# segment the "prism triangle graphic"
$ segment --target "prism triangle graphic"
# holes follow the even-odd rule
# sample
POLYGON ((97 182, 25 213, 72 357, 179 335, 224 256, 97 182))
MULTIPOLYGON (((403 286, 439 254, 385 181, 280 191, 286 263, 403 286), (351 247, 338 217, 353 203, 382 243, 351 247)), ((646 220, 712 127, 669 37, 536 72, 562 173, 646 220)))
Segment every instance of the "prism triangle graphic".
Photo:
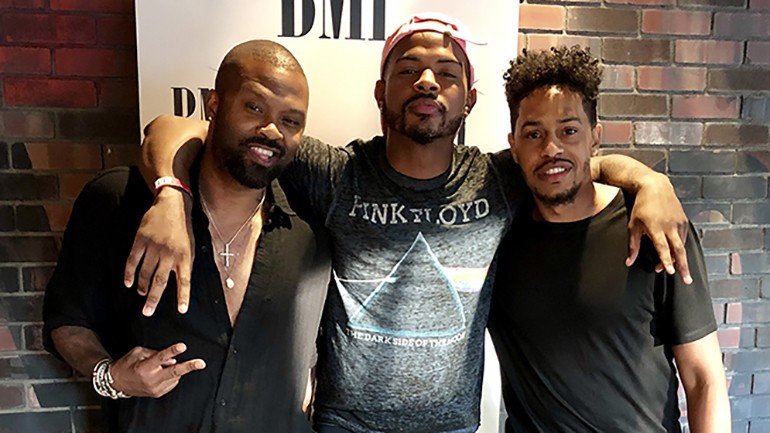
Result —
POLYGON ((362 304, 360 309, 349 319, 349 328, 394 336, 423 338, 452 336, 464 330, 465 324, 464 310, 456 289, 421 232, 401 259, 362 304))

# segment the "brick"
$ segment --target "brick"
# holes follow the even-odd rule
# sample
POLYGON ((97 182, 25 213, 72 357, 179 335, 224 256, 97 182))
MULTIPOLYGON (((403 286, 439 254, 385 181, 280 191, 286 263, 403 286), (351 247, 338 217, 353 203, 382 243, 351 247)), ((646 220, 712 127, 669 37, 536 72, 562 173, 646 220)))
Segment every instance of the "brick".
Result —
POLYGON ((0 47, 0 73, 9 74, 50 74, 51 70, 51 51, 45 48, 21 47, 0 47))
POLYGON ((67 143, 51 142, 49 143, 26 143, 26 149, 32 164, 33 168, 42 170, 51 169, 81 169, 98 170, 102 168, 101 150, 100 146, 93 144, 75 144, 67 143))
POLYGON ((681 200, 696 199, 701 197, 702 183, 701 177, 695 176, 669 176, 669 179, 674 186, 677 197, 681 200))
POLYGON ((68 365, 47 354, 40 355, 22 355, 10 358, 0 358, 0 377, 15 380, 68 378, 72 376, 72 370, 68 365))
POLYGON ((58 255, 58 247, 55 238, 51 236, 21 236, 17 237, 0 237, 0 262, 12 263, 21 262, 56 262, 58 255))
POLYGON ((17 220, 16 224, 19 231, 26 232, 45 232, 50 231, 50 229, 47 216, 43 207, 39 205, 26 206, 22 205, 16 208, 17 220))
POLYGON ((69 409, 64 411, 45 412, 0 413, 0 425, 8 428, 7 432, 59 433, 71 432, 71 423, 69 409))
POLYGON ((71 214, 72 208, 72 203, 48 203, 44 205, 45 212, 47 216, 49 226, 51 231, 58 232, 63 232, 66 228, 67 223, 71 214))
POLYGON ((110 168, 123 165, 138 165, 140 160, 140 148, 135 145, 111 145, 107 146, 104 146, 104 154, 105 168, 110 168))
POLYGON ((692 35, 706 35, 710 34, 711 28, 711 12, 701 12, 666 10, 649 9, 642 12, 642 32, 653 34, 692 35))
MULTIPOLYGON (((9 148, 7 144, 8 143, 0 142, 0 169, 6 169, 10 167, 10 160, 8 150, 9 148)), ((0 125, 2 125, 2 114, 0 114, 0 125)))
POLYGON ((736 349, 739 347, 740 337, 740 328, 726 328, 717 330, 717 337, 721 348, 725 348, 736 349))
POLYGON ((24 143, 14 143, 12 146, 11 156, 13 164, 13 168, 20 169, 32 169, 32 163, 27 152, 26 147, 24 143))
POLYGON ((39 321, 42 316, 42 311, 43 295, 32 295, 30 296, 8 296, 0 297, 0 323, 5 322, 24 322, 39 321))
POLYGON ((727 378, 728 380, 728 391, 729 395, 733 396, 746 395, 750 395, 751 391, 752 381, 752 374, 736 374, 727 378))
POLYGON ((741 253, 741 269, 743 274, 747 274, 770 273, 770 254, 764 253, 741 253))
POLYGON ((97 42, 96 27, 96 22, 94 18, 89 16, 75 15, 61 15, 55 17, 55 28, 56 42, 62 43, 93 44, 97 42))
POLYGON ((20 408, 24 407, 25 403, 24 394, 24 387, 21 385, 0 385, 0 410, 4 410, 20 408))
POLYGON ((730 212, 730 204, 707 202, 702 202, 700 203, 684 203, 683 207, 690 220, 694 223, 702 225, 711 224, 723 224, 729 222, 730 212))
POLYGON ((519 29, 554 30, 560 30, 564 29, 565 21, 566 9, 560 6, 544 5, 538 5, 522 4, 519 9, 519 29))
MULTIPOLYGON (((707 151, 695 150, 681 151, 671 150, 669 154, 669 169, 671 173, 695 173, 712 174, 719 173, 726 174, 734 172, 735 162, 736 157, 735 152, 729 151, 707 151)), ((703 178, 705 183, 708 178, 703 178)))
POLYGON ((706 119, 727 118, 737 118, 739 111, 739 103, 740 99, 735 97, 696 95, 691 96, 675 95, 672 98, 672 117, 677 118, 702 118, 706 119))
POLYGON ((712 298, 719 299, 748 299, 757 298, 759 294, 759 281, 755 279, 745 278, 739 279, 726 279, 709 281, 709 286, 712 298))
POLYGON ((764 65, 770 65, 770 42, 749 41, 747 44, 746 62, 747 64, 764 65))
POLYGON ((756 335, 754 327, 742 327, 740 336, 739 347, 742 349, 754 349, 756 346, 755 342, 756 340, 756 335))
POLYGON ((602 58, 604 62, 631 63, 667 63, 671 61, 672 57, 670 40, 654 39, 646 39, 642 40, 634 39, 604 38, 602 50, 602 58))
POLYGON ((45 106, 76 108, 96 107, 96 90, 93 82, 80 80, 13 79, 7 78, 4 83, 5 100, 8 105, 22 105, 45 106))
POLYGON ((559 47, 564 46, 571 47, 576 45, 589 49, 591 53, 597 56, 601 53, 601 40, 598 38, 586 36, 563 35, 551 34, 529 34, 527 37, 527 48, 531 50, 546 50, 552 47, 559 47))
POLYGON ((62 199, 75 199, 87 182, 93 177, 93 173, 91 174, 59 174, 59 191, 60 189, 62 199))
POLYGON ((770 123, 770 98, 756 97, 744 97, 742 107, 741 118, 750 123, 770 123))
POLYGON ((604 2, 607 4, 616 4, 631 5, 654 6, 672 6, 675 4, 675 0, 605 0, 604 2))
POLYGON ((43 383, 34 384, 34 389, 40 403, 40 406, 44 408, 68 406, 95 406, 100 404, 98 395, 93 391, 90 382, 43 383))
POLYGON ((637 149, 605 149, 601 154, 616 154, 625 155, 636 159, 656 171, 661 172, 665 172, 665 152, 657 150, 637 149))
POLYGON ((669 122, 635 122, 635 143, 649 145, 679 145, 698 146, 701 142, 703 131, 703 124, 699 123, 669 122))
POLYGON ((112 0, 108 2, 100 0, 50 0, 50 7, 54 10, 102 12, 132 13, 134 10, 134 3, 130 0, 112 0))
POLYGON ((733 199, 756 198, 763 198, 767 197, 768 182, 766 177, 750 176, 744 176, 740 177, 732 176, 712 176, 704 178, 703 193, 705 199, 733 199))
POLYGON ((23 42, 54 42, 56 38, 54 28, 54 19, 53 15, 28 13, 7 13, 2 16, 2 37, 5 42, 14 43, 23 42))
POLYGON ((138 108, 138 89, 136 80, 109 80, 98 84, 98 94, 99 106, 105 108, 138 108))
POLYGON ((738 224, 770 224, 770 203, 761 202, 759 203, 737 203, 733 204, 733 223, 738 224))
POLYGON ((770 0, 749 0, 749 4, 751 9, 754 10, 765 10, 770 9, 770 0))
POLYGON ((605 33, 637 33, 639 30, 639 16, 637 11, 626 9, 617 9, 586 7, 573 7, 567 9, 567 31, 584 31, 594 33, 598 32, 605 33))
POLYGON ((0 206, 0 231, 5 232, 15 231, 15 212, 13 206, 0 206))
POLYGON ((634 67, 621 65, 607 65, 604 69, 602 82, 600 86, 601 91, 609 89, 614 90, 633 90, 634 86, 634 67))
POLYGON ((733 91, 740 90, 763 91, 770 90, 770 83, 764 81, 770 80, 770 70, 710 70, 708 76, 708 81, 707 85, 709 90, 733 91))
POLYGON ((8 325, 10 326, 0 326, 0 352, 16 352, 22 348, 21 341, 22 341, 21 334, 21 326, 8 325))
POLYGON ((14 8, 19 9, 43 9, 45 6, 45 0, 13 0, 14 8))
POLYGON ((744 40, 754 38, 766 38, 770 31, 770 20, 767 20, 765 14, 758 13, 738 12, 716 12, 714 16, 713 35, 721 39, 744 40))
POLYGON ((757 372, 754 376, 753 394, 763 394, 770 393, 770 372, 757 372))
POLYGON ((749 173, 770 172, 770 152, 766 151, 743 151, 737 153, 737 160, 736 173, 749 173))
MULTIPOLYGON (((759 301, 757 302, 745 302, 743 305, 743 319, 744 323, 749 322, 766 322, 770 321, 770 301, 759 301)), ((770 258, 768 258, 768 267, 770 270, 770 258)))
POLYGON ((712 304, 713 314, 717 325, 723 324, 725 321, 725 312, 726 304, 712 304))
POLYGON ((25 139, 34 138, 50 138, 54 136, 55 127, 53 113, 41 111, 17 110, 0 112, 0 123, 6 137, 24 137, 25 139))
POLYGON ((770 327, 761 327, 757 329, 757 347, 770 347, 770 327))
POLYGON ((603 117, 660 117, 668 114, 667 96, 663 95, 614 94, 603 94, 599 102, 599 114, 603 117))
POLYGON ((741 64, 743 59, 743 42, 704 40, 677 40, 675 43, 675 59, 677 63, 718 64, 741 64))
POLYGON ((763 234, 762 229, 756 228, 747 228, 743 229, 731 228, 732 229, 709 230, 705 230, 702 239, 702 247, 711 249, 748 250, 757 250, 763 248, 763 234))
POLYGON ((726 323, 742 323, 742 304, 738 303, 729 303, 726 307, 726 323))
POLYGON ((703 90, 706 85, 706 69, 702 68, 670 67, 640 66, 637 71, 637 81, 639 90, 669 90, 682 91, 703 90))
POLYGON ((633 124, 631 122, 623 121, 600 121, 601 125, 603 126, 602 137, 602 144, 623 144, 625 145, 631 143, 632 139, 633 124))
POLYGON ((43 334, 42 325, 26 325, 23 327, 24 343, 24 349, 32 351, 40 351, 44 350, 43 339, 43 334))
POLYGON ((729 268, 729 256, 724 254, 714 255, 710 254, 704 256, 706 268, 708 272, 708 275, 727 275, 729 268))
POLYGON ((123 50, 92 48, 63 48, 55 50, 56 75, 61 76, 113 77, 135 77, 137 68, 135 53, 128 50, 123 50))
POLYGON ((100 45, 126 45, 135 48, 136 42, 136 25, 134 15, 109 15, 96 18, 96 28, 97 40, 100 45))
POLYGON ((703 7, 711 6, 723 8, 724 7, 744 7, 747 0, 678 0, 679 6, 705 6, 703 7))
POLYGON ((703 143, 707 145, 754 146, 770 143, 770 133, 767 126, 763 125, 755 125, 715 123, 706 125, 703 139, 703 143))
POLYGON ((45 175, 25 173, 0 173, 0 200, 41 200, 54 199, 58 196, 56 177, 52 175, 45 175))
POLYGON ((0 268, 0 293, 11 293, 18 292, 19 288, 18 273, 16 268, 2 267, 4 268, 0 268))
POLYGON ((734 275, 741 275, 743 271, 742 270, 741 253, 730 253, 730 273, 734 275))
POLYGON ((32 267, 24 268, 22 272, 23 286, 24 292, 44 292, 47 284, 53 273, 54 267, 48 266, 42 267, 32 267))
POLYGON ((108 140, 120 142, 139 143, 139 126, 138 113, 129 113, 113 111, 83 111, 79 112, 59 112, 57 116, 60 138, 72 140, 108 140))

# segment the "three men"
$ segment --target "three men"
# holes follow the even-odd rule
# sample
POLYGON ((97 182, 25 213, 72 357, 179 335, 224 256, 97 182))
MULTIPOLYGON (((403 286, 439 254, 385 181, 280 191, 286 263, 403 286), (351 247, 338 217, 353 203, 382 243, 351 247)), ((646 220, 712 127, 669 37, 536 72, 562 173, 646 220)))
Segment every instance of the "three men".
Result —
POLYGON ((680 432, 676 372, 681 376, 687 399, 690 432, 697 433, 730 432, 730 412, 721 357, 701 249, 693 228, 685 241, 694 283, 685 287, 674 277, 654 272, 657 257, 651 244, 644 242, 636 263, 628 269, 624 263, 628 235, 626 228, 632 199, 616 188, 591 182, 589 162, 599 149, 602 127, 597 123, 596 108, 601 72, 597 60, 579 48, 558 48, 547 52, 525 53, 514 60, 506 74, 506 93, 511 112, 512 132, 509 137, 512 153, 534 198, 534 205, 521 210, 513 227, 501 243, 489 327, 501 363, 505 403, 509 415, 505 432, 680 432))
MULTIPOLYGON (((382 114, 385 135, 366 142, 358 140, 341 149, 308 138, 304 139, 293 162, 280 179, 294 208, 310 220, 324 224, 331 234, 334 276, 321 327, 315 410, 316 429, 320 432, 475 432, 478 426, 484 330, 492 290, 486 275, 498 244, 512 219, 520 196, 509 154, 485 155, 476 148, 452 144, 458 129, 477 101, 473 83, 473 64, 466 49, 468 34, 456 20, 439 14, 418 14, 403 24, 386 40, 375 97, 382 114)), ((131 281, 142 253, 148 254, 139 274, 140 286, 148 286, 153 279, 148 305, 150 312, 157 301, 168 270, 185 268, 163 253, 156 273, 159 251, 166 249, 169 232, 176 246, 188 242, 183 222, 156 217, 180 213, 183 197, 169 189, 145 219, 127 268, 127 280, 131 281)), ((657 212, 662 209, 686 222, 668 181, 640 164, 620 157, 603 160, 599 171, 616 175, 614 180, 632 188, 645 184, 638 202, 652 235, 676 242, 677 224, 661 226, 657 212)), ((199 133, 199 124, 163 118, 152 126, 146 147, 154 174, 187 176, 173 169, 180 141, 199 133)), ((684 267, 683 255, 676 262, 684 267)))
POLYGON ((329 278, 329 264, 322 234, 297 217, 274 179, 293 158, 304 130, 309 94, 305 75, 297 60, 283 47, 271 41, 248 41, 233 48, 223 60, 206 105, 212 124, 203 154, 192 170, 191 188, 175 183, 192 197, 192 232, 198 241, 192 272, 193 299, 187 316, 176 315, 176 299, 169 297, 159 304, 159 314, 151 318, 140 315, 143 298, 123 286, 123 266, 143 214, 153 204, 153 196, 136 167, 108 170, 90 183, 78 197, 65 236, 57 268, 46 292, 44 313, 46 346, 85 376, 92 376, 95 390, 104 397, 106 432, 280 432, 291 433, 311 431, 303 408, 319 320, 329 278))

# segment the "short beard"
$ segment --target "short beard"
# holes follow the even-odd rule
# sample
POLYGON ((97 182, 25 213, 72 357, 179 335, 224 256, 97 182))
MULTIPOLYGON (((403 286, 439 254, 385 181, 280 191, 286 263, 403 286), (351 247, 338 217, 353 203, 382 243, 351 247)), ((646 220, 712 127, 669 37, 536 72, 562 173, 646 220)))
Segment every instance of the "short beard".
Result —
POLYGON ((580 189, 580 184, 576 183, 567 190, 552 196, 542 194, 535 190, 532 191, 536 199, 546 207, 553 208, 558 206, 570 204, 574 202, 580 189))
POLYGON ((284 168, 280 163, 268 169, 250 161, 247 156, 250 143, 258 143, 271 148, 281 159, 285 154, 285 148, 275 141, 256 137, 251 137, 240 141, 235 148, 228 148, 224 137, 219 137, 216 128, 213 135, 212 149, 214 158, 219 167, 227 173, 236 181, 243 186, 252 189, 261 189, 267 187, 273 179, 277 177, 284 168))
POLYGON ((382 114, 386 124, 390 128, 411 139, 417 143, 423 145, 431 143, 437 139, 455 135, 462 125, 464 118, 462 115, 447 119, 445 107, 441 106, 442 123, 437 127, 432 129, 419 123, 414 126, 407 126, 406 121, 406 108, 410 102, 416 99, 430 97, 429 95, 420 95, 406 101, 403 105, 400 113, 390 110, 386 104, 383 104, 382 114))

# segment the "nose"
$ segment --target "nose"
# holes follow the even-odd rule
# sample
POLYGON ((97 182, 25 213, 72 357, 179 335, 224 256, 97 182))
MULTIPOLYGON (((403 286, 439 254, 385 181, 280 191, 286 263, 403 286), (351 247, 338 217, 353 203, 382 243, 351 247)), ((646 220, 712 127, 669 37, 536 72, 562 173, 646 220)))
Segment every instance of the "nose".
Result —
POLYGON ((542 156, 548 158, 553 158, 563 153, 563 148, 560 142, 552 137, 548 137, 545 141, 541 153, 542 156))
POLYGON ((257 131, 258 135, 270 140, 279 140, 283 138, 282 134, 273 121, 269 123, 263 126, 259 127, 257 131))
POLYGON ((440 88, 435 76, 434 72, 429 68, 425 68, 422 72, 420 76, 413 86, 417 92, 424 93, 437 93, 440 88))

